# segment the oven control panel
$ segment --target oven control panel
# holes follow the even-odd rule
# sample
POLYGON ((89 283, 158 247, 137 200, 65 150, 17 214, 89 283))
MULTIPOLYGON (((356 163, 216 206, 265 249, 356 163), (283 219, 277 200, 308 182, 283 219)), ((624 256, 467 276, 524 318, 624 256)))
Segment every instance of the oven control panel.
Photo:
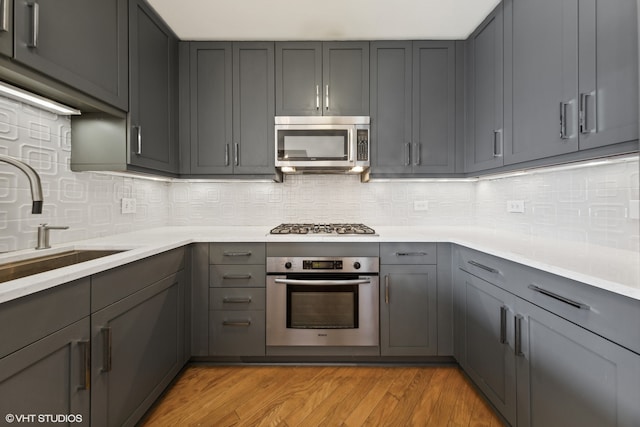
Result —
POLYGON ((364 273, 379 273, 379 257, 341 257, 337 258, 331 257, 267 257, 267 273, 288 273, 297 272, 304 273, 327 272, 338 272, 349 273, 353 272, 364 273))

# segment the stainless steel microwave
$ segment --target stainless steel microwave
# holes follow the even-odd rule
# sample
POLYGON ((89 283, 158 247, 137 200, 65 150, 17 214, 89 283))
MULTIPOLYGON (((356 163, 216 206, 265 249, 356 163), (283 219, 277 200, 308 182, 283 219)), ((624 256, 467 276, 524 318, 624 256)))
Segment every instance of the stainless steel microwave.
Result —
POLYGON ((351 173, 368 175, 370 164, 370 118, 359 116, 277 116, 275 120, 275 168, 281 173, 351 173))

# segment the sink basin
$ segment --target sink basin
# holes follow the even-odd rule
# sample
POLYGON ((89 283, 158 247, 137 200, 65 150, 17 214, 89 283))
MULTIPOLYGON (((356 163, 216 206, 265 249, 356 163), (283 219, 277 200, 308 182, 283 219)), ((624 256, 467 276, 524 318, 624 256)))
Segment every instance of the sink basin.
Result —
POLYGON ((76 264, 107 256, 118 253, 123 252, 122 250, 73 250, 55 254, 37 257, 8 263, 4 264, 0 264, 0 283, 9 281, 35 274, 41 273, 59 268, 76 264))

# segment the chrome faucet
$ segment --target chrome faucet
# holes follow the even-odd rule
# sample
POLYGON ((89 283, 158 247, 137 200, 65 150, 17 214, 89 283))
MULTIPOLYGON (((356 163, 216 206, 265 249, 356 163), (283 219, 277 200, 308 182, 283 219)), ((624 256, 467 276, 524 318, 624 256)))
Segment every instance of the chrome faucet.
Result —
POLYGON ((43 194, 40 177, 36 171, 29 165, 15 158, 0 154, 0 161, 7 163, 16 167, 22 171, 26 175, 29 180, 31 189, 32 199, 32 214, 42 214, 43 194))
POLYGON ((38 228, 37 245, 35 249, 39 250, 42 249, 46 249, 50 248, 50 241, 49 230, 64 230, 70 228, 67 226, 50 226, 45 223, 39 226, 38 228))

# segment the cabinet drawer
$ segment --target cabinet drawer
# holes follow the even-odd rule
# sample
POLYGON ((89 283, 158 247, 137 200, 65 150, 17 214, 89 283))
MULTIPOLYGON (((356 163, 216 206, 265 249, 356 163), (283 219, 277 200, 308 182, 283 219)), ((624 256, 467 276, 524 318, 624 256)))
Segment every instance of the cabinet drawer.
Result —
POLYGON ((495 285, 501 286, 505 286, 505 273, 509 268, 512 263, 503 259, 473 250, 463 248, 459 248, 457 252, 458 253, 457 260, 454 259, 454 266, 457 263, 458 268, 495 285))
POLYGON ((404 265, 411 264, 437 264, 437 258, 436 243, 382 243, 380 246, 380 264, 400 264, 404 265))
POLYGON ((210 311, 209 322, 209 351, 211 356, 261 356, 265 355, 265 311, 235 311, 225 310, 223 311, 210 311))
POLYGON ((266 270, 264 265, 210 265, 210 278, 209 287, 265 287, 266 275, 266 270))
POLYGON ((513 263, 507 277, 512 292, 538 306, 640 354, 640 301, 617 294, 589 285, 529 267, 513 263))
POLYGON ((265 243, 212 243, 210 246, 210 264, 265 264, 265 243))
POLYGON ((265 311, 265 288, 211 288, 209 295, 209 310, 216 310, 243 311, 251 310, 258 311, 265 311))

